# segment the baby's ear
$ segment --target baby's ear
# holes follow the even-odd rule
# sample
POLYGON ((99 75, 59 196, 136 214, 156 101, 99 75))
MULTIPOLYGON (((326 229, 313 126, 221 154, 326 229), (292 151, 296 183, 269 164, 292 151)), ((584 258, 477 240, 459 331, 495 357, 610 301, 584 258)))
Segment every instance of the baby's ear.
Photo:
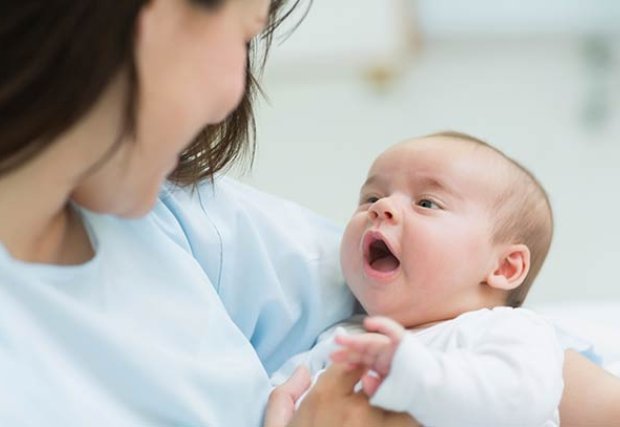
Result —
POLYGON ((499 254, 500 255, 494 268, 486 277, 486 283, 493 288, 507 291, 517 288, 525 279, 529 271, 530 265, 530 252, 528 247, 523 244, 514 244, 503 248, 499 254))

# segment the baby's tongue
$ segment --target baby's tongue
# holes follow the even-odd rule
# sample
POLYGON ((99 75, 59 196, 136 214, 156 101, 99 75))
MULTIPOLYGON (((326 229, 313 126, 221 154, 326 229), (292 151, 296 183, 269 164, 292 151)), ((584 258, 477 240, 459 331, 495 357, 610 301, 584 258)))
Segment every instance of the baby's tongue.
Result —
POLYGON ((393 255, 387 255, 374 260, 371 265, 373 269, 383 272, 389 272, 395 270, 399 266, 399 262, 393 255))

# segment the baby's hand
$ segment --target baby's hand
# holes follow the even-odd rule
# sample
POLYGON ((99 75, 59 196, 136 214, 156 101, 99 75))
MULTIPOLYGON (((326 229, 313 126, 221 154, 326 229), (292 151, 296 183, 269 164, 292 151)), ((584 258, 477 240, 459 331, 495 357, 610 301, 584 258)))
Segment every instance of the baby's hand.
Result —
POLYGON ((372 396, 390 370, 393 357, 406 330, 400 324, 386 317, 369 317, 364 320, 364 325, 368 333, 352 335, 336 335, 335 342, 343 347, 333 352, 331 356, 332 361, 338 363, 347 363, 353 366, 363 365, 377 374, 367 373, 362 378, 363 391, 368 395, 372 396))

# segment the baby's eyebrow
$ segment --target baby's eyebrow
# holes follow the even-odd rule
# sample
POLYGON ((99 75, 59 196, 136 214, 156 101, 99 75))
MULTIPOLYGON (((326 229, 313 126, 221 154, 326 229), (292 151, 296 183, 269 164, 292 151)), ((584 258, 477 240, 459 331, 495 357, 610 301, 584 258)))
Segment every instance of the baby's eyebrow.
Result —
POLYGON ((462 198, 462 197, 455 187, 442 180, 435 177, 429 176, 417 176, 415 179, 416 183, 423 188, 429 189, 437 191, 441 191, 447 193, 452 196, 458 198, 462 198))
MULTIPOLYGON (((415 174, 410 182, 412 186, 421 190, 441 191, 455 198, 462 199, 463 197, 455 186, 446 181, 432 175, 420 174, 415 174)), ((370 186, 385 187, 387 184, 386 179, 387 178, 379 174, 374 174, 369 176, 360 188, 360 193, 363 193, 366 188, 370 186)))
POLYGON ((375 184, 382 184, 384 180, 383 180, 381 176, 375 174, 368 177, 361 187, 361 189, 363 189, 368 186, 375 184))

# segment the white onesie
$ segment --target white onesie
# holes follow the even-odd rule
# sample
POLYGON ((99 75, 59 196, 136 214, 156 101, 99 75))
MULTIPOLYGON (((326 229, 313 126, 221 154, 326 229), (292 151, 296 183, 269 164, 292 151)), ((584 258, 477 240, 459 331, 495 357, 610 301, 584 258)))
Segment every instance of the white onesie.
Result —
MULTIPOLYGON (((563 352, 558 342, 553 326, 532 311, 522 308, 498 307, 469 312, 427 328, 408 331, 395 354, 389 374, 371 399, 371 404, 390 410, 409 413, 419 422, 428 427, 500 427, 504 426, 523 427, 559 426, 559 404, 563 388, 562 372, 563 352)), ((315 378, 329 363, 329 355, 337 346, 333 339, 338 329, 353 333, 361 332, 360 315, 323 333, 314 348, 289 360, 271 379, 276 384, 283 382, 297 366, 305 363, 315 378)))

